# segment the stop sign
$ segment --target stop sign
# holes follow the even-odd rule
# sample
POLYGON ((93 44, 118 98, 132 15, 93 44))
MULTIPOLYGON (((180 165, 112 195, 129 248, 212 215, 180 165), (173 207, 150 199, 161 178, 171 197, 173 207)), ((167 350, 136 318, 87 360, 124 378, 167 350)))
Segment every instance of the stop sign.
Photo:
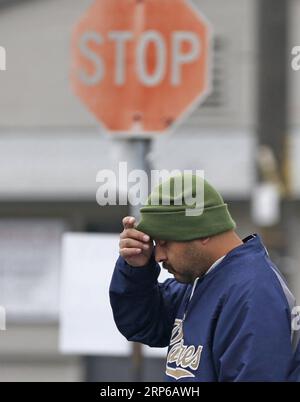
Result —
POLYGON ((101 123, 110 131, 126 133, 151 133, 162 132, 181 120, 208 94, 210 86, 209 68, 210 44, 210 30, 209 25, 202 15, 186 0, 96 0, 77 25, 72 38, 72 62, 71 77, 72 85, 76 93, 101 123))

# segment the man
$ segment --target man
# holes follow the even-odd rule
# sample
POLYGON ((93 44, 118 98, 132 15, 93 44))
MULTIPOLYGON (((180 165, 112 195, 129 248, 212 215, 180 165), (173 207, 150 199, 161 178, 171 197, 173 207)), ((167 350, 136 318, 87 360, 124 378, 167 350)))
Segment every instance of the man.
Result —
POLYGON ((204 196, 202 213, 189 216, 186 211, 192 207, 185 203, 186 195, 194 196, 199 178, 193 175, 190 180, 180 176, 183 186, 182 192, 175 192, 175 178, 169 178, 170 192, 168 202, 160 184, 148 198, 147 205, 141 209, 141 222, 135 228, 135 219, 129 216, 123 219, 124 229, 120 236, 120 256, 116 264, 110 287, 110 299, 116 324, 121 333, 129 340, 143 343, 155 347, 169 346, 166 367, 166 380, 171 381, 286 381, 291 378, 295 363, 292 341, 291 320, 291 310, 294 304, 294 299, 270 258, 258 235, 253 235, 241 240, 235 231, 235 224, 221 196, 207 181, 203 181, 204 196), (173 275, 175 279, 169 279, 162 283, 157 281, 160 271, 159 263, 173 275), (150 203, 152 199, 159 200, 155 206, 150 203))

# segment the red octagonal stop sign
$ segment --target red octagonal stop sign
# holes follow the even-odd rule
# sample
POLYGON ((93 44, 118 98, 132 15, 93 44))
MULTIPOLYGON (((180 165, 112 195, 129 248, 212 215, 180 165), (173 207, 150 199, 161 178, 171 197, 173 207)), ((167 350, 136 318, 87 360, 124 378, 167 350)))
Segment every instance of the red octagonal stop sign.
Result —
POLYGON ((183 118, 208 94, 210 86, 209 67, 210 37, 210 29, 206 19, 186 0, 96 0, 76 27, 72 40, 72 63, 71 80, 76 93, 96 117, 110 131, 136 134, 162 132, 183 118))

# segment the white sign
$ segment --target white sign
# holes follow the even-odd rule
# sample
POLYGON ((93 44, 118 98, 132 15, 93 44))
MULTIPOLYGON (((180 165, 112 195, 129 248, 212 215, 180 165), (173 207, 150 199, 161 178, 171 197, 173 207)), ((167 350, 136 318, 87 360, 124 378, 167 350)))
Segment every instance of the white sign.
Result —
POLYGON ((59 296, 59 275, 61 260, 61 240, 65 227, 64 222, 59 220, 41 219, 0 219, 0 304, 5 309, 8 321, 20 321, 24 320, 43 321, 52 321, 58 319, 59 296))
MULTIPOLYGON (((102 234, 81 234, 69 233, 64 235, 63 244, 63 258, 61 290, 60 335, 60 350, 64 353, 91 355, 130 355, 132 346, 119 332, 114 321, 109 299, 109 287, 118 252, 119 235, 102 234)), ((166 348, 144 348, 145 355, 154 356, 166 356, 166 348)), ((164 280, 165 275, 159 279, 164 280)))

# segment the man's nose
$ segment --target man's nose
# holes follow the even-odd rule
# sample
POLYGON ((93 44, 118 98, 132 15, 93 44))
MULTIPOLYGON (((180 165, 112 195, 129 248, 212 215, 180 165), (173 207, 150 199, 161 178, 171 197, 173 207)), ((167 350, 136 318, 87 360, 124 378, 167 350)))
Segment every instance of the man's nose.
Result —
POLYGON ((167 259, 167 257, 163 249, 160 245, 157 244, 155 247, 155 258, 156 262, 165 262, 167 259))

